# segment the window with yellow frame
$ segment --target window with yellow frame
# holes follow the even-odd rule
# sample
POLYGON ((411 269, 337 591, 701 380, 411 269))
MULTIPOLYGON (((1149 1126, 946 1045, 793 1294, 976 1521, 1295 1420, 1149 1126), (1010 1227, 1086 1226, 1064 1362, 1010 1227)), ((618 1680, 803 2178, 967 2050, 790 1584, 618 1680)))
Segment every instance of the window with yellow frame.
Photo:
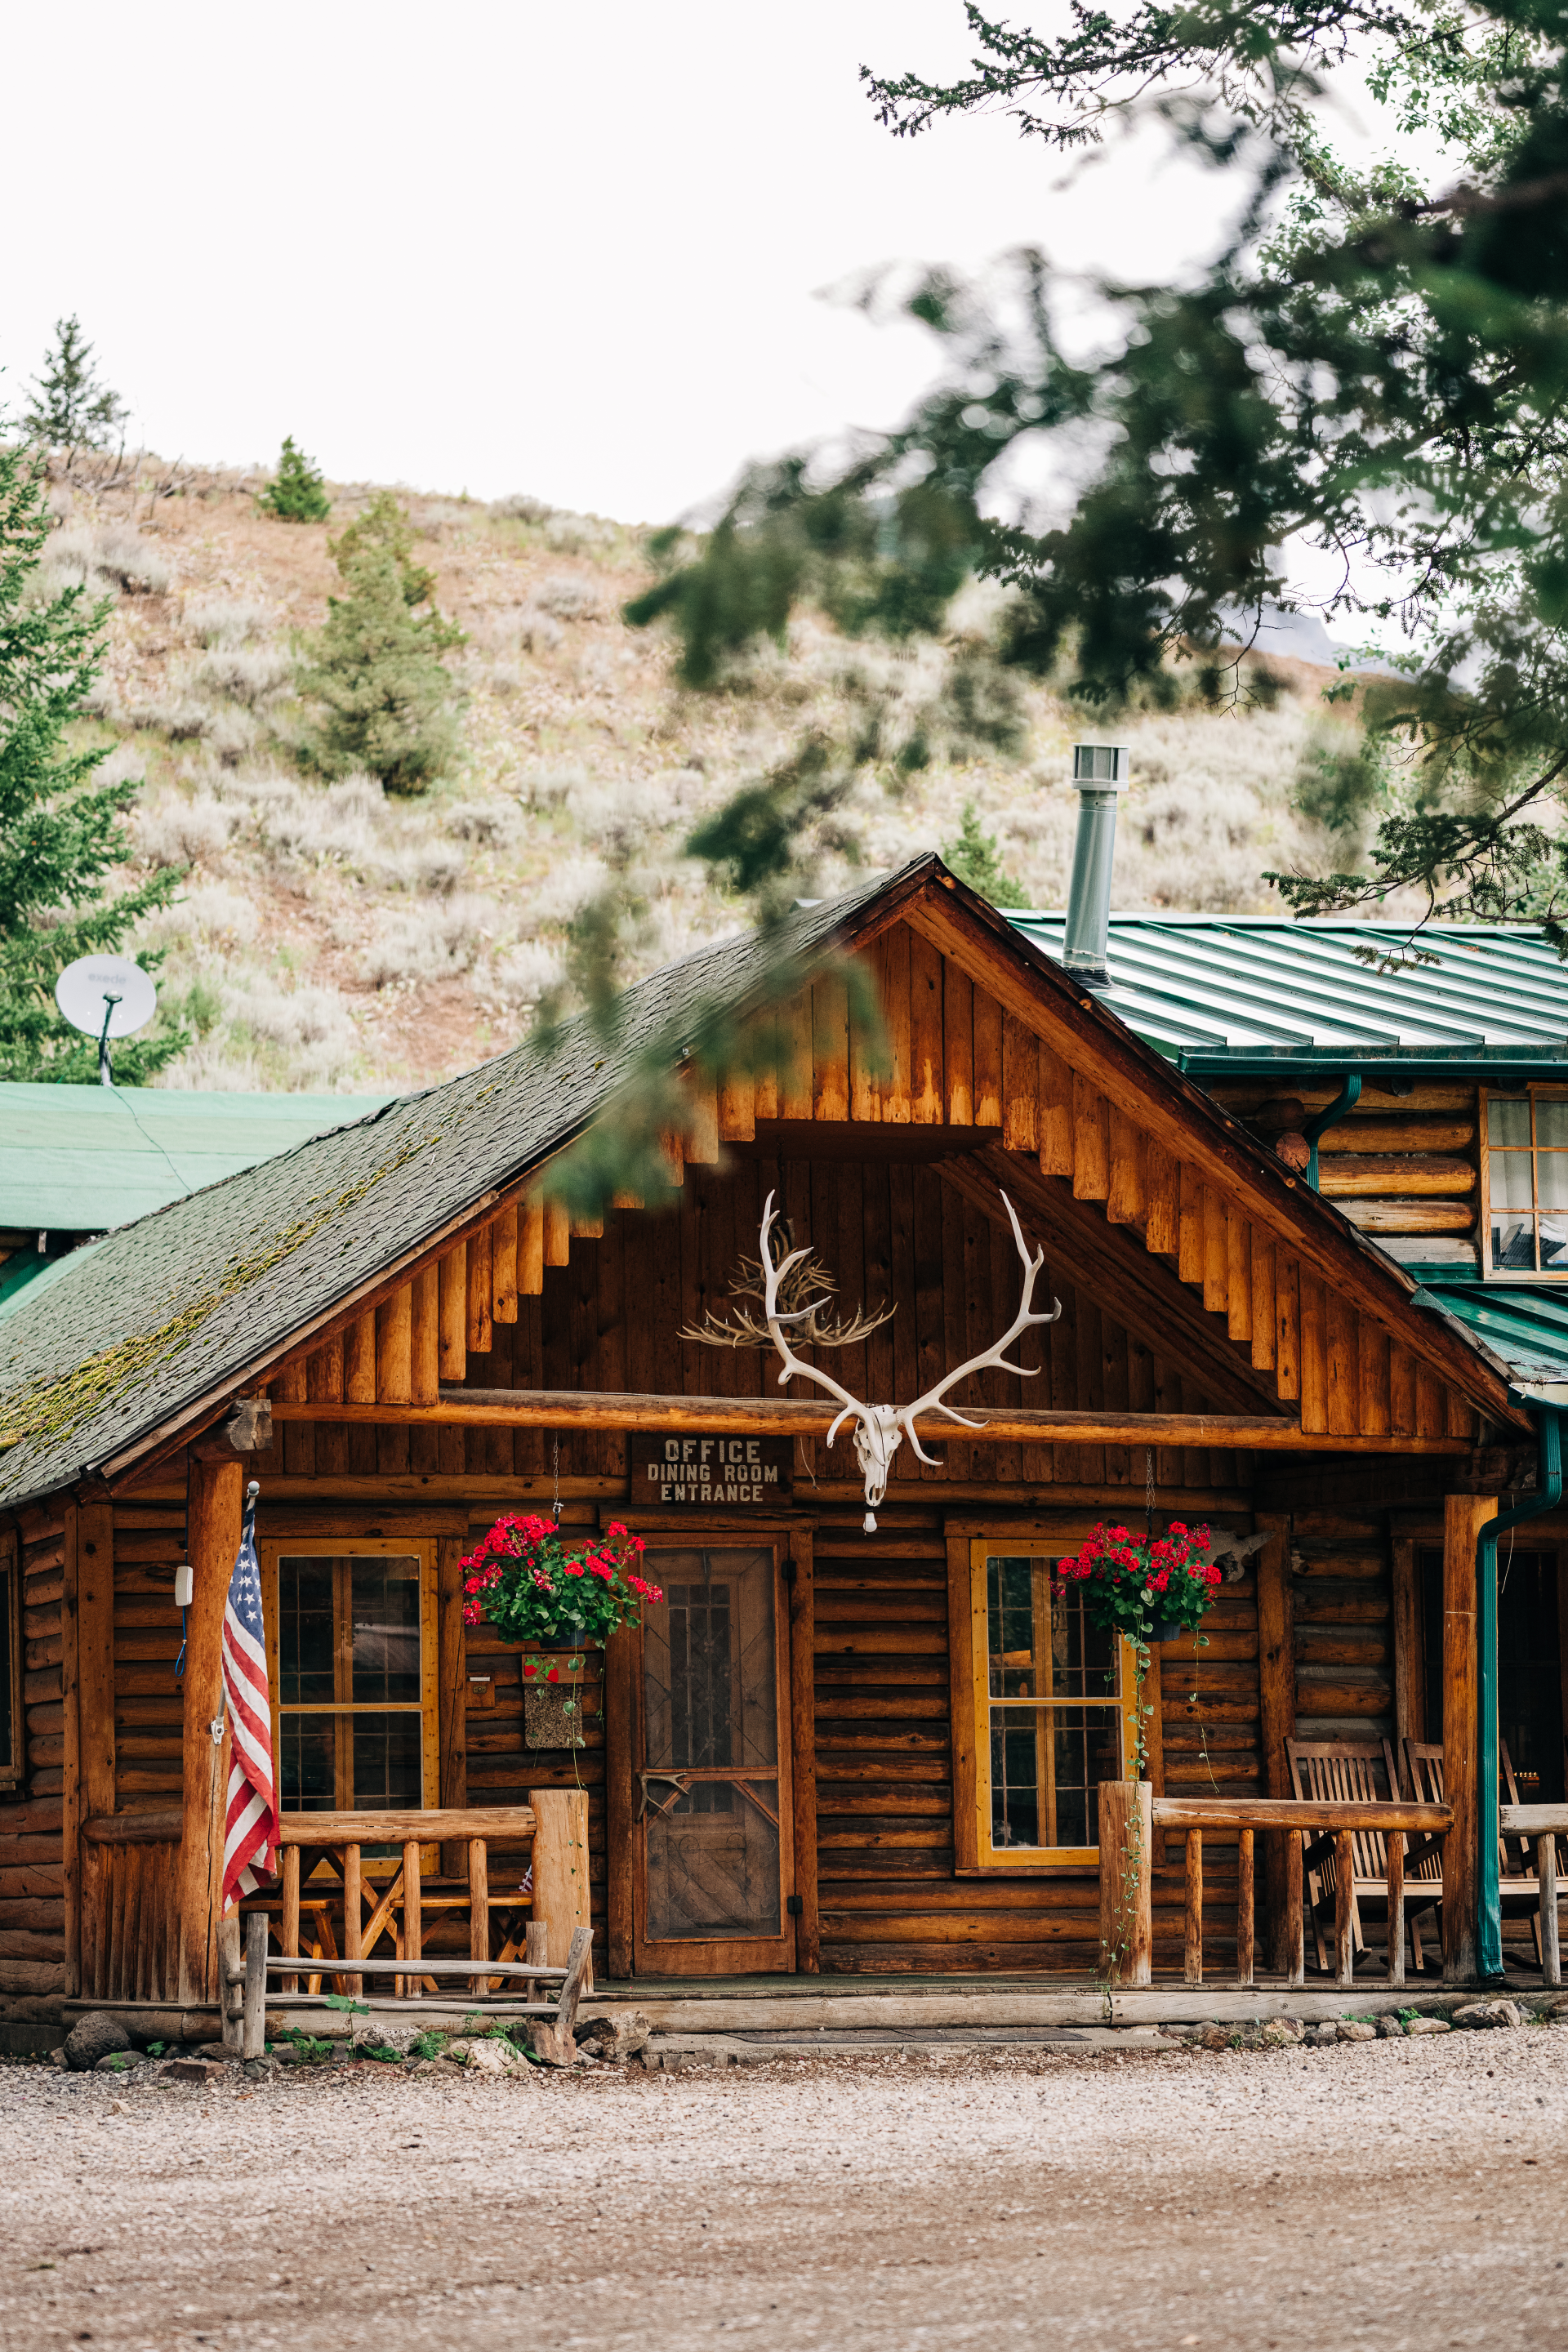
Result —
POLYGON ((433 1539, 395 1536, 361 1539, 288 1536, 259 1544, 279 1801, 283 1812, 413 1810, 437 1803, 439 1761, 436 1545, 433 1539))
POLYGON ((1098 1864, 1098 1785, 1123 1775, 1123 1757, 1133 1748, 1133 1677, 1128 1644, 1095 1627, 1085 1614, 1081 1589, 1057 1596, 1052 1587, 1058 1552, 1019 1549, 1002 1538, 975 1540, 971 1548, 972 1654, 973 1687, 976 1827, 975 1866, 1010 1869, 1098 1864))
POLYGON ((1568 1089, 1530 1086, 1514 1093, 1481 1089, 1482 1268, 1490 1278, 1568 1278, 1568 1089))

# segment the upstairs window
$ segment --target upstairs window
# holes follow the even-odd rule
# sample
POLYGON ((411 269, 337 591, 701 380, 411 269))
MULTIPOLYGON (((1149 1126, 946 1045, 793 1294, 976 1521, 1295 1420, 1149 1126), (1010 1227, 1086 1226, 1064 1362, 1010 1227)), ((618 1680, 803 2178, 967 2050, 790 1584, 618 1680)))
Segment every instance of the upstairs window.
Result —
POLYGON ((1495 1278, 1568 1277, 1568 1090, 1532 1087, 1510 1095, 1482 1090, 1482 1271, 1495 1278))

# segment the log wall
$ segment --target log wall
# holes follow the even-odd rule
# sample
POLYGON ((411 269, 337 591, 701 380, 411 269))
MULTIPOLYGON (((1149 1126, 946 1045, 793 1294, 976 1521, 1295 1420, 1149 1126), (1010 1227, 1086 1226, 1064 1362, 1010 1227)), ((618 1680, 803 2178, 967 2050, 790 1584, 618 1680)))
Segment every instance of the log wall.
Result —
POLYGON ((36 2001, 50 2007, 66 1991, 67 1888, 63 1836, 68 1770, 66 1706, 68 1666, 67 1610, 68 1511, 55 1503, 25 1510, 16 1519, 22 1573, 23 1693, 26 1779, 21 1788, 0 1797, 0 1989, 9 2015, 29 2015, 36 2001))

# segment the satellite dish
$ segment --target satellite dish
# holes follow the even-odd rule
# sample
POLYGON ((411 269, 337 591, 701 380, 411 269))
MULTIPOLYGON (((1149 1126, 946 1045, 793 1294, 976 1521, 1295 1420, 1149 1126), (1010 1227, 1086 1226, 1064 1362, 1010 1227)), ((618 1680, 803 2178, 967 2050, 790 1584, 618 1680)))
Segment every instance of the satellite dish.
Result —
POLYGON ((132 1034, 145 1026, 156 1009, 156 990, 151 976, 131 959, 102 955, 78 958, 59 974, 54 992, 61 1015, 76 1029, 98 1040, 100 1048, 100 1078, 104 1085, 113 1084, 108 1046, 110 1038, 132 1034))

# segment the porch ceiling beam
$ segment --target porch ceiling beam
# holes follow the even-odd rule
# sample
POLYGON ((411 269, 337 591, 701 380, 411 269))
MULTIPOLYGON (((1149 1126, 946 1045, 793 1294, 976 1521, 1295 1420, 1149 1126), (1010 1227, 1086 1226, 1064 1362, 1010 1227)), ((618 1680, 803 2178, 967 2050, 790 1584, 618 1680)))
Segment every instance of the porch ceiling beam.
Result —
MULTIPOLYGON (((834 1406, 804 1401, 601 1392, 453 1388, 433 1406, 327 1402, 274 1402, 274 1422, 350 1423, 723 1433, 816 1438, 825 1436, 835 1417, 834 1406)), ((1298 1423, 1276 1416, 1109 1413, 1047 1408, 998 1408, 963 1407, 977 1425, 963 1429, 935 1412, 920 1415, 915 1427, 923 1442, 963 1436, 969 1444, 1028 1442, 1304 1451, 1462 1454, 1470 1450, 1468 1439, 1387 1435, 1329 1437, 1303 1433, 1298 1423)))

